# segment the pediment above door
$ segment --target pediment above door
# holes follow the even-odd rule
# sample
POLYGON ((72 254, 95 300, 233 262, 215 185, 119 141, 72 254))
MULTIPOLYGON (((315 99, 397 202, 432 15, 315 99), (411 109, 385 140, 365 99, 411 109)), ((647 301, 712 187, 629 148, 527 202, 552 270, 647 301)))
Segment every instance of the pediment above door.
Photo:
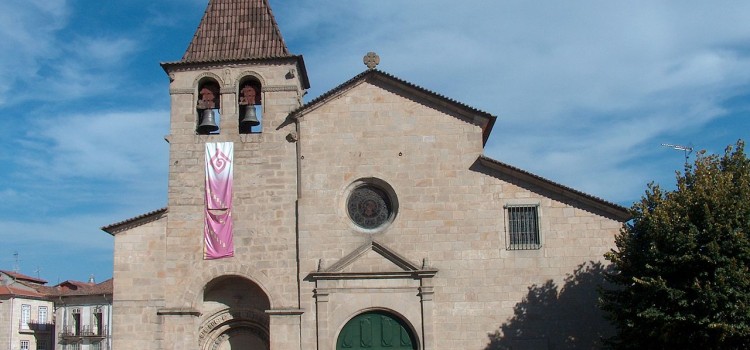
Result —
POLYGON ((420 279, 433 277, 439 270, 433 268, 425 261, 421 264, 413 262, 399 254, 392 249, 373 240, 359 247, 350 253, 343 257, 327 268, 321 266, 318 271, 310 273, 306 279, 314 281, 323 280, 364 279, 420 279))

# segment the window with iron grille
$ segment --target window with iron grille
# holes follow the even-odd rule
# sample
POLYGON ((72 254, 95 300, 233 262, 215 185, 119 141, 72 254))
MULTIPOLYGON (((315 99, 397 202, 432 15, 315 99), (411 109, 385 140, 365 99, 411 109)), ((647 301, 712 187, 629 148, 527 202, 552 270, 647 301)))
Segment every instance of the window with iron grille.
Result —
POLYGON ((508 220, 506 225, 508 237, 508 250, 528 250, 539 249, 541 245, 539 226, 538 205, 509 205, 505 207, 508 220))
POLYGON ((29 350, 30 348, 30 342, 27 340, 21 340, 20 343, 20 349, 23 350, 29 350))
POLYGON ((46 330, 48 311, 48 310, 47 306, 39 306, 38 309, 38 323, 40 328, 38 329, 42 330, 46 330))

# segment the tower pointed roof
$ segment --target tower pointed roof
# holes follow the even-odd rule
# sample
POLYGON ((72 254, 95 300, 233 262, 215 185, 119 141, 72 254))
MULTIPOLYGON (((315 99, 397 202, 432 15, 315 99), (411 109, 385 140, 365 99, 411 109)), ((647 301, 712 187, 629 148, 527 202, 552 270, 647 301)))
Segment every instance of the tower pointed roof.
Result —
POLYGON ((206 10, 191 42, 183 57, 181 62, 202 62, 287 57, 291 56, 281 34, 267 0, 209 0, 206 10))

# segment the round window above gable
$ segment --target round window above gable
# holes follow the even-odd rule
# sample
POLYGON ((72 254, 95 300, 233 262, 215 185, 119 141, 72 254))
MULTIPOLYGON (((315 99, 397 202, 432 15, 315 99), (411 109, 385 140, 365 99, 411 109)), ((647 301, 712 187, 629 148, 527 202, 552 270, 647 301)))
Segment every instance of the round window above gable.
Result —
POLYGON ((346 206, 348 215, 352 222, 358 227, 368 231, 378 231, 386 227, 395 217, 397 209, 397 203, 392 189, 385 183, 381 181, 371 181, 377 179, 361 180, 355 183, 348 196, 346 206))

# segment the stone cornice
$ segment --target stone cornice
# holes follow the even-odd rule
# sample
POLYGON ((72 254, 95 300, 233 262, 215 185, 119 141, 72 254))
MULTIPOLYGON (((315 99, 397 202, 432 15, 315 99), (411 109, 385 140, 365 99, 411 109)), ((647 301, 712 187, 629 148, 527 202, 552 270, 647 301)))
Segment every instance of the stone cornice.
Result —
POLYGON ((191 88, 171 88, 169 89, 169 93, 170 95, 179 94, 193 94, 195 91, 195 89, 191 88))
POLYGON ((430 269, 428 270, 398 271, 388 272, 313 272, 308 275, 308 279, 312 281, 323 280, 345 280, 368 279, 421 279, 434 277, 439 270, 430 269))
MULTIPOLYGON (((279 92, 288 91, 295 92, 299 90, 298 86, 292 85, 277 85, 273 86, 266 86, 262 87, 261 92, 279 92)), ((193 88, 170 88, 169 91, 170 95, 185 94, 194 94, 196 90, 193 88)), ((234 87, 222 87, 220 91, 222 94, 235 93, 237 92, 234 87)))
POLYGON ((271 316, 294 316, 301 315, 303 314, 305 310, 303 309, 299 309, 289 308, 287 309, 273 309, 265 310, 265 313, 271 316))
POLYGON ((299 90, 297 86, 293 85, 278 85, 274 86, 266 86, 262 87, 262 92, 270 92, 289 91, 297 91, 299 90))
POLYGON ((201 316, 201 312, 195 309, 191 308, 162 308, 157 310, 157 315, 183 316, 197 316, 195 317, 201 316))
POLYGON ((116 234, 120 232, 128 230, 132 228, 156 221, 164 217, 168 213, 168 209, 169 208, 165 207, 160 209, 132 218, 116 223, 101 227, 100 229, 114 236, 116 234))

